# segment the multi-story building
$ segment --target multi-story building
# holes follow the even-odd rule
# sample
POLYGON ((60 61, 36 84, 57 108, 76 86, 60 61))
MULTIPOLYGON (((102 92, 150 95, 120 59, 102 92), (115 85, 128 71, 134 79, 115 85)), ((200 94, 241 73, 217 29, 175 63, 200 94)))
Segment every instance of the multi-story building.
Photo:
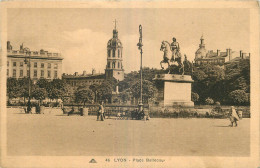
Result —
POLYGON ((17 78, 21 78, 28 77, 29 75, 29 65, 30 67, 30 73, 31 79, 36 80, 42 78, 51 80, 54 79, 61 78, 62 74, 62 62, 63 58, 62 58, 60 53, 53 53, 46 51, 42 49, 39 51, 29 51, 29 53, 26 53, 23 47, 23 43, 21 46, 20 44, 20 50, 13 50, 9 40, 7 43, 7 77, 17 78), (29 64, 28 60, 30 59, 30 64, 29 64), (27 59, 27 64, 25 64, 26 62, 27 59))
POLYGON ((195 52, 195 56, 194 63, 195 61, 195 66, 198 66, 202 64, 208 64, 219 65, 221 66, 228 62, 232 61, 234 59, 247 59, 250 57, 250 53, 245 53, 241 50, 240 52, 232 51, 233 50, 229 48, 224 52, 220 52, 222 51, 218 50, 215 52, 213 52, 213 50, 206 51, 205 45, 203 37, 200 38, 201 42, 199 46, 199 49, 195 52))
POLYGON ((89 86, 93 85, 91 84, 96 84, 100 85, 105 79, 105 74, 95 73, 97 72, 93 69, 91 74, 87 74, 86 71, 83 71, 83 74, 78 74, 78 72, 76 72, 72 75, 67 74, 63 74, 62 78, 69 84, 74 87, 82 86, 82 85, 90 87, 89 86))

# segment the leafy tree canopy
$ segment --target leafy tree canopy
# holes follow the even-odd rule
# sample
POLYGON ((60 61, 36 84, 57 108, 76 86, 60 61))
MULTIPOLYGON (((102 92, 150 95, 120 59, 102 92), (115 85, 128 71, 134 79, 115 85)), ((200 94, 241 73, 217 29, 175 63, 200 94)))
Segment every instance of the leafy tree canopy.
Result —
POLYGON ((230 92, 229 96, 232 103, 237 104, 235 105, 240 105, 240 104, 244 105, 249 103, 249 95, 243 90, 237 90, 230 92))
POLYGON ((213 105, 214 104, 214 100, 212 98, 208 97, 205 101, 206 104, 209 105, 213 105))
POLYGON ((78 89, 75 93, 75 101, 79 103, 84 103, 84 105, 87 103, 91 103, 93 101, 94 97, 94 93, 89 89, 78 89))
POLYGON ((32 97, 36 99, 36 100, 40 100, 40 101, 44 100, 47 96, 47 92, 45 88, 35 88, 32 93, 32 97))
MULTIPOLYGON (((142 86, 143 93, 142 91, 143 98, 146 102, 147 101, 152 98, 154 98, 156 93, 157 93, 157 90, 154 84, 151 82, 147 80, 143 80, 143 88, 142 86)), ((140 80, 135 83, 135 84, 131 86, 130 90, 132 94, 135 98, 140 98, 140 80)))
POLYGON ((48 88, 49 86, 49 81, 46 79, 39 79, 36 83, 36 85, 40 88, 48 88))
POLYGON ((196 93, 192 92, 191 95, 191 100, 194 102, 198 102, 199 100, 199 95, 196 93))
POLYGON ((228 92, 231 92, 235 90, 243 90, 248 93, 250 92, 250 61, 247 59, 242 59, 238 62, 233 62, 227 65, 225 71, 226 76, 225 79, 228 92))

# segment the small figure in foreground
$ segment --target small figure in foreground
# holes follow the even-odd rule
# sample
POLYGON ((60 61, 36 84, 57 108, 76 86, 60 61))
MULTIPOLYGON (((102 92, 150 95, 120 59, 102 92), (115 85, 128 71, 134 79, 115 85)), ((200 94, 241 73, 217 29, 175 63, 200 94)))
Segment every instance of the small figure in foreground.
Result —
POLYGON ((237 127, 237 122, 239 119, 239 117, 234 107, 235 106, 231 106, 231 110, 230 111, 229 116, 231 123, 229 126, 233 127, 233 126, 237 127))
POLYGON ((103 103, 104 105, 103 101, 99 106, 99 108, 97 114, 97 122, 99 119, 100 116, 101 121, 104 121, 104 110, 103 103))

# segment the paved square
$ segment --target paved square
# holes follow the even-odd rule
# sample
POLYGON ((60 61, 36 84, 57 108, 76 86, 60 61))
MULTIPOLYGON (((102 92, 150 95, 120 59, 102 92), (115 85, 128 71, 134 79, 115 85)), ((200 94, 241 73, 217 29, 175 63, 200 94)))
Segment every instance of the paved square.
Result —
POLYGON ((250 153, 250 119, 243 119, 238 122, 238 127, 226 127, 230 124, 228 119, 180 119, 173 119, 153 118, 149 121, 125 120, 120 120, 108 119, 103 122, 97 121, 95 116, 72 116, 32 114, 24 114, 16 109, 7 109, 7 149, 8 155, 44 155, 77 156, 82 155, 86 156, 91 155, 98 155, 102 156, 113 155, 131 155, 138 156, 147 155, 154 156, 158 155, 165 156, 248 156, 250 153))

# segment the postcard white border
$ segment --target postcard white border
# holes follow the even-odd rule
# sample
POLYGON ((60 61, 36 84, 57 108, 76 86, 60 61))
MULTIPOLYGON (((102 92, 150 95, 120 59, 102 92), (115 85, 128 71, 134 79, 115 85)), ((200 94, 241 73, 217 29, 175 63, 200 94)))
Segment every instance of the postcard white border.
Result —
MULTIPOLYGON (((185 168, 189 167, 194 168, 202 167, 200 168, 216 167, 243 168, 248 167, 253 168, 259 166, 259 106, 259 56, 259 14, 258 3, 255 1, 209 1, 186 1, 182 2, 178 1, 173 2, 165 1, 136 2, 132 1, 116 2, 115 1, 107 2, 102 1, 90 2, 79 1, 77 2, 1 2, 1 24, 1 40, 3 49, 2 54, 1 77, 1 141, 1 166, 4 167, 102 167, 157 167, 168 167, 185 168), (166 161, 162 163, 143 163, 139 164, 129 163, 106 163, 104 158, 121 158, 118 156, 113 157, 109 156, 57 156, 8 156, 6 152, 7 151, 6 144, 7 140, 6 125, 6 108, 5 104, 6 100, 6 80, 5 76, 6 72, 6 57, 3 56, 6 55, 7 27, 7 22, 6 17, 8 8, 213 8, 246 8, 250 9, 250 31, 251 65, 251 108, 250 131, 250 157, 204 157, 167 156, 143 156, 137 158, 156 158, 165 159, 166 161), (88 163, 93 157, 99 163, 88 163)), ((128 156, 127 159, 132 159, 134 156, 128 156)))

